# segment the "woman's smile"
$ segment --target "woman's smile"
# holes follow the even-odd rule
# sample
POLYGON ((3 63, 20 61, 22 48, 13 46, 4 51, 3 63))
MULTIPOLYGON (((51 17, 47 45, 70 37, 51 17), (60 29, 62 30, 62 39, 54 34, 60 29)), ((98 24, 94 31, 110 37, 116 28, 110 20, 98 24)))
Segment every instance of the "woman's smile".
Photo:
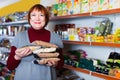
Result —
POLYGON ((34 22, 34 24, 41 24, 41 22, 34 22))

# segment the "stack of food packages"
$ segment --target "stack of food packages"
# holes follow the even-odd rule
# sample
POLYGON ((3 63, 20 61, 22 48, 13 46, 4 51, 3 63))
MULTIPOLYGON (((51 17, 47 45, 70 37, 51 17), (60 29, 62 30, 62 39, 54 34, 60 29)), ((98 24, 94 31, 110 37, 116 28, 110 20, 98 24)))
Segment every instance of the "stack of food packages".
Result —
POLYGON ((117 34, 109 34, 105 36, 102 35, 100 36, 99 37, 97 32, 100 32, 98 31, 94 28, 90 27, 79 27, 81 28, 77 28, 78 35, 79 41, 84 41, 97 42, 115 42, 115 35, 117 34))
MULTIPOLYGON (((55 32, 60 35, 63 40, 69 40, 78 41, 82 41, 97 42, 118 42, 119 37, 116 36, 120 36, 117 34, 119 33, 119 29, 116 29, 116 30, 115 34, 112 34, 112 27, 110 33, 106 35, 97 35, 100 33, 100 29, 99 28, 101 27, 91 27, 87 26, 83 27, 82 26, 78 27, 77 28, 75 24, 58 24, 56 25, 55 26, 55 32)), ((102 28, 105 26, 101 26, 102 28)))
POLYGON ((56 3, 57 4, 52 5, 52 7, 50 11, 51 11, 53 17, 54 16, 61 16, 75 14, 83 13, 90 12, 98 11, 111 9, 120 8, 120 0, 57 0, 56 3))
POLYGON ((117 42, 117 44, 120 40, 119 36, 120 36, 119 32, 120 34, 120 29, 116 29, 116 32, 113 34, 109 34, 105 36, 98 36, 97 32, 96 34, 97 30, 95 28, 89 27, 81 27, 77 28, 68 28, 67 31, 63 31, 62 36, 63 36, 62 39, 65 40, 81 41, 98 42, 117 42))
POLYGON ((106 62, 107 64, 108 67, 109 65, 109 75, 114 76, 118 78, 120 78, 120 53, 116 52, 111 52, 109 55, 109 56, 106 62))
POLYGON ((37 58, 32 62, 35 64, 43 64, 47 65, 49 61, 55 61, 56 62, 60 60, 60 58, 58 58, 59 54, 58 52, 57 52, 59 48, 57 48, 59 47, 55 45, 47 42, 41 41, 37 41, 39 40, 35 41, 31 43, 33 45, 30 45, 22 47, 19 49, 20 51, 26 48, 27 47, 31 49, 35 58, 37 58))
POLYGON ((98 28, 94 27, 96 28, 90 27, 80 27, 76 28, 75 25, 76 24, 57 24, 55 27, 55 32, 60 35, 63 40, 67 40, 80 41, 84 41, 99 42, 117 42, 118 43, 120 39, 119 38, 120 29, 118 27, 114 33, 111 33, 104 36, 105 35, 102 35, 98 36, 98 32, 99 32, 98 28))

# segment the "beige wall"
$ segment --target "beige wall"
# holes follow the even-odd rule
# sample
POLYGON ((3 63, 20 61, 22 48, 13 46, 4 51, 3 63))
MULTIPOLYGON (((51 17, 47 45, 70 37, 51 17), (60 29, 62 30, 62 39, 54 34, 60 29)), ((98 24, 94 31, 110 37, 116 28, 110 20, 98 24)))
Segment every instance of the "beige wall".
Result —
POLYGON ((45 6, 51 6, 51 5, 56 3, 58 1, 56 0, 41 0, 40 3, 45 6))

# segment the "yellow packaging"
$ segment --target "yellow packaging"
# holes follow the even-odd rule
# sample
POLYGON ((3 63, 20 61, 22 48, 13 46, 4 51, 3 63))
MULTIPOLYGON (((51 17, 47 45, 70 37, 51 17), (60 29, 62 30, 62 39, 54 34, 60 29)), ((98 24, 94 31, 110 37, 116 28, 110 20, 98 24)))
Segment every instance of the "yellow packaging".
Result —
POLYGON ((74 28, 68 28, 67 30, 68 32, 68 36, 69 34, 68 39, 71 40, 75 40, 74 33, 74 28))
POLYGON ((99 0, 99 6, 98 10, 108 10, 109 8, 109 0, 99 0))
POLYGON ((58 12, 57 16, 62 16, 62 3, 58 3, 58 12))
POLYGON ((62 16, 67 15, 67 4, 68 3, 64 2, 60 4, 62 4, 62 16))
POLYGON ((93 34, 91 36, 91 41, 93 42, 97 41, 96 40, 97 35, 93 34))
POLYGON ((89 0, 81 0, 81 6, 82 4, 81 9, 81 13, 84 13, 89 12, 90 8, 89 4, 89 0))
POLYGON ((116 30, 114 34, 115 42, 119 43, 120 41, 120 28, 116 28, 116 30))
POLYGON ((89 0, 90 6, 90 12, 98 11, 99 0, 89 0))
POLYGON ((52 4, 51 15, 53 17, 58 15, 58 4, 54 4, 53 6, 52 4))
POLYGON ((120 0, 109 0, 109 9, 113 9, 120 8, 120 0))
POLYGON ((95 42, 104 42, 104 37, 102 36, 96 36, 95 42))
POLYGON ((114 35, 112 33, 111 35, 107 35, 106 38, 107 39, 106 42, 114 42, 114 35))
POLYGON ((80 0, 74 0, 74 7, 73 12, 74 10, 73 14, 79 14, 81 9, 81 4, 80 0))
POLYGON ((66 5, 67 3, 67 8, 68 14, 67 12, 68 15, 73 14, 74 2, 74 0, 67 0, 66 5))

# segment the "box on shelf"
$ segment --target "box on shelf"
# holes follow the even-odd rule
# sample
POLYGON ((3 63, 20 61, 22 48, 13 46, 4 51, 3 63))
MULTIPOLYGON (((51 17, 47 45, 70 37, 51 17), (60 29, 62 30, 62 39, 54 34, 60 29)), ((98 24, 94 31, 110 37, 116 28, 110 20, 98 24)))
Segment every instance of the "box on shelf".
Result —
POLYGON ((82 7, 81 5, 81 13, 84 13, 89 12, 90 9, 89 0, 82 0, 81 3, 82 7))
POLYGON ((109 9, 113 9, 120 8, 120 0, 109 0, 109 9))
POLYGON ((89 0, 90 2, 89 1, 90 5, 90 12, 98 11, 99 0, 89 0))
POLYGON ((73 14, 74 4, 74 0, 67 0, 67 3, 68 15, 73 14))
POLYGON ((81 10, 81 0, 74 0, 74 7, 73 11, 74 13, 72 14, 79 14, 81 10))
POLYGON ((97 8, 101 11, 102 10, 108 10, 109 8, 109 0, 99 0, 99 8, 97 8))

